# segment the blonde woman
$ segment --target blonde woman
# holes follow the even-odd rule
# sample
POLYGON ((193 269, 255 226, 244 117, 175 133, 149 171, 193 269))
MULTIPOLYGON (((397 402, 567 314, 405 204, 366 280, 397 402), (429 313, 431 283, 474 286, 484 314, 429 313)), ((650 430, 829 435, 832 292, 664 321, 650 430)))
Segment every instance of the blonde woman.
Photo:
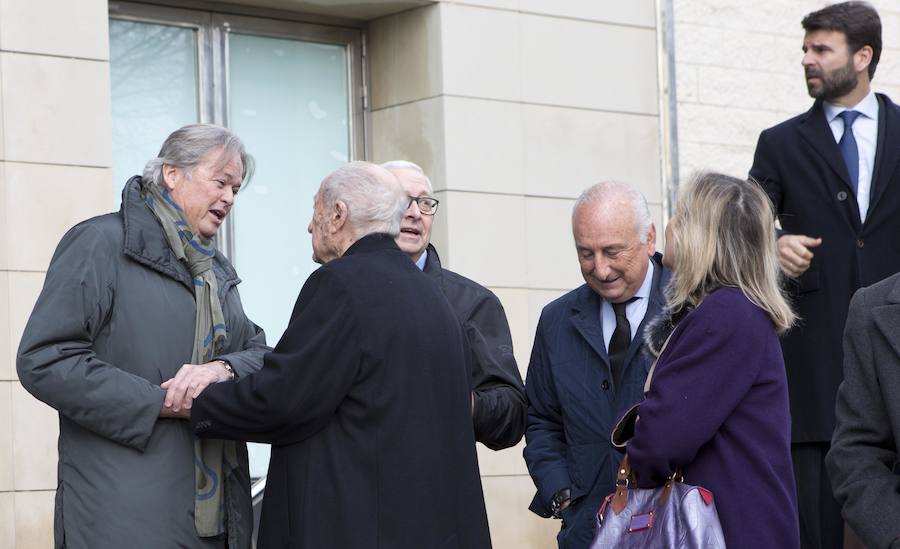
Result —
POLYGON ((640 487, 659 486, 675 468, 681 467, 686 483, 704 486, 713 492, 728 548, 799 548, 799 536, 794 478, 790 453, 790 418, 785 370, 778 335, 790 327, 795 318, 779 287, 773 210, 768 199, 758 185, 719 174, 700 174, 683 191, 667 230, 663 263, 674 272, 667 290, 667 315, 648 328, 648 348, 659 357, 627 452, 640 487))

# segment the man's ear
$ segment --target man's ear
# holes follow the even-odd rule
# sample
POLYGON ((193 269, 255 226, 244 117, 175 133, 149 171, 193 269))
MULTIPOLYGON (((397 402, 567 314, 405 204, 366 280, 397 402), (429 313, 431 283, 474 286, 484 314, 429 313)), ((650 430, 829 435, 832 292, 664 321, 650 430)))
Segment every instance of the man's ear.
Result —
POLYGON ((331 232, 334 233, 339 232, 347 222, 349 213, 349 209, 346 203, 338 199, 335 204, 331 213, 330 224, 331 232))
POLYGON ((173 165, 167 164, 162 164, 162 170, 163 182, 165 186, 169 191, 173 191, 175 188, 175 183, 179 174, 179 168, 173 165))
POLYGON ((873 58, 874 52, 871 46, 866 45, 860 48, 857 52, 853 54, 854 68, 857 72, 867 72, 873 58))
POLYGON ((651 222, 648 232, 647 237, 647 247, 648 255, 652 257, 656 251, 656 232, 655 225, 651 222))

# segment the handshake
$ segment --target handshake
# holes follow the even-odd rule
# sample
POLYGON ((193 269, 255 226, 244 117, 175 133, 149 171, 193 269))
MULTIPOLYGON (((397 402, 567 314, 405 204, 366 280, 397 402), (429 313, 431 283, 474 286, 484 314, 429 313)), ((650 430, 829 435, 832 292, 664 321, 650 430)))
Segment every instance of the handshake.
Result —
POLYGON ((229 364, 221 360, 217 360, 203 364, 184 364, 179 370, 174 377, 161 384, 161 388, 167 391, 159 416, 166 418, 180 418, 189 419, 193 400, 199 396, 206 387, 213 383, 234 379, 234 373, 229 364))

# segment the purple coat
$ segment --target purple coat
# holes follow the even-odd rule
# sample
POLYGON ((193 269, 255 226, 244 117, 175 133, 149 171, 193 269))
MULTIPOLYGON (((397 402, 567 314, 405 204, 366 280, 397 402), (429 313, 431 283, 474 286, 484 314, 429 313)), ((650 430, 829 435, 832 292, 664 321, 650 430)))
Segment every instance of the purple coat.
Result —
POLYGON ((791 424, 784 363, 776 331, 768 316, 735 288, 722 288, 712 293, 679 323, 658 363, 627 450, 640 487, 658 486, 675 467, 682 466, 686 484, 702 485, 713 492, 728 549, 799 548, 799 533, 794 479, 790 453, 791 424))

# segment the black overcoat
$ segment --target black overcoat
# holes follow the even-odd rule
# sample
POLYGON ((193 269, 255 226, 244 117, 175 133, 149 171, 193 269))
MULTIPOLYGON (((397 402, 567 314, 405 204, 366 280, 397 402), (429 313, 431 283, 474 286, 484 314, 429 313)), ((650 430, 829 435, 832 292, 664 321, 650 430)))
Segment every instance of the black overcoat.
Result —
POLYGON ((429 244, 424 272, 438 284, 458 318, 470 350, 471 384, 474 401, 474 425, 476 440, 496 451, 513 446, 521 440, 526 424, 527 404, 523 382, 513 352, 512 340, 505 312, 498 298, 492 291, 469 279, 442 267, 437 251, 429 244))
POLYGON ((273 444, 259 534, 259 548, 419 549, 424 548, 471 549, 491 547, 474 443, 463 339, 458 321, 438 288, 418 269, 387 235, 375 234, 361 238, 344 255, 313 272, 300 292, 288 328, 258 374, 210 387, 195 401, 191 421, 200 436, 253 440, 273 444))
POLYGON ((834 425, 835 394, 842 378, 841 338, 851 297, 859 287, 872 284, 900 271, 900 159, 900 109, 886 96, 877 93, 879 105, 878 136, 870 202, 865 223, 860 223, 858 208, 841 153, 826 120, 821 101, 816 101, 810 110, 761 133, 750 175, 762 184, 774 205, 783 230, 790 233, 822 238, 822 244, 813 250, 814 256, 810 268, 797 279, 789 282, 792 303, 801 320, 782 340, 791 404, 793 443, 830 441, 834 425))

